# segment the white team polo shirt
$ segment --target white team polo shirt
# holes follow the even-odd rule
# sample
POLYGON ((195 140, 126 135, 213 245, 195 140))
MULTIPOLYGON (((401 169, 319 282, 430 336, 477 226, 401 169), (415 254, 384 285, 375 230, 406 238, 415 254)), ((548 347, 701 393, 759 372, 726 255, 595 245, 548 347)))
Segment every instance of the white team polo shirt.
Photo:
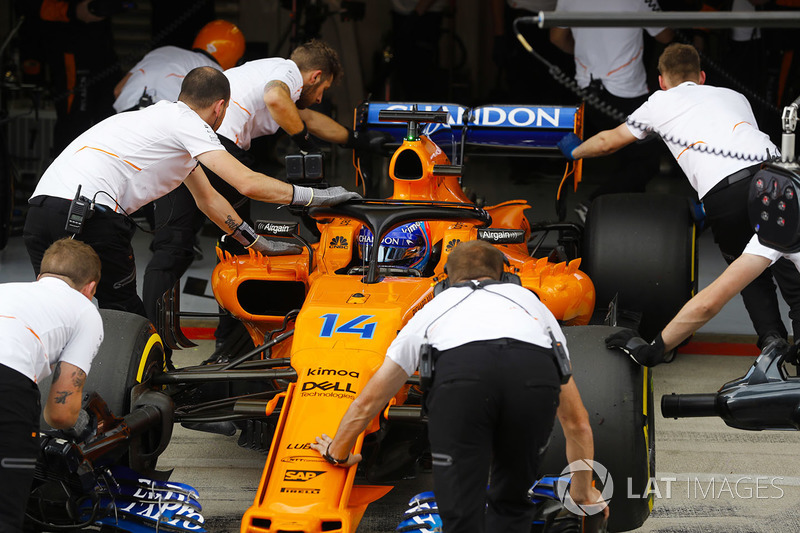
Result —
POLYGON ((129 214, 151 201, 163 196, 180 185, 197 164, 196 157, 207 152, 224 149, 212 128, 184 103, 163 101, 141 110, 118 114, 104 120, 76 138, 54 161, 43 174, 32 196, 45 195, 72 200, 78 185, 82 185, 81 194, 112 209, 117 209, 114 200, 129 214), (98 194, 101 190, 108 194, 98 194))
POLYGON ((195 68, 207 66, 221 71, 222 69, 214 60, 202 53, 173 46, 163 46, 150 52, 130 70, 131 74, 113 105, 114 109, 118 112, 127 110, 137 105, 145 90, 155 103, 162 100, 174 102, 178 99, 183 79, 188 72, 195 68))
POLYGON ((767 158, 767 152, 774 156, 779 152, 767 135, 759 130, 748 101, 743 95, 730 89, 685 82, 666 91, 657 91, 641 106, 628 117, 627 124, 632 134, 638 138, 644 138, 650 129, 659 133, 701 199, 724 177, 767 158), (705 153, 686 147, 693 144, 704 145, 709 148, 751 156, 755 159, 749 161, 705 153), (665 136, 685 143, 671 142, 665 136))
POLYGON ((800 252, 796 253, 784 253, 761 244, 756 233, 750 240, 743 251, 743 254, 749 254, 763 257, 769 259, 772 265, 781 258, 784 257, 791 261, 800 272, 800 252))
MULTIPOLYGON (((571 30, 575 43, 576 80, 581 87, 587 87, 592 79, 600 79, 608 92, 617 97, 630 98, 641 96, 648 93, 645 70, 642 58, 644 44, 642 28, 592 28, 572 27, 571 30)), ((556 11, 575 12, 649 12, 653 10, 642 0, 558 0, 556 11)), ((654 36, 661 32, 664 28, 644 28, 648 33, 654 36)))
POLYGON ((54 364, 59 361, 70 363, 88 373, 103 337, 102 320, 96 307, 83 295, 59 278, 45 277, 35 282, 0 284, 0 364, 19 372, 36 382, 49 375, 54 364))
POLYGON ((224 120, 217 132, 245 150, 249 149, 252 138, 274 134, 280 127, 271 115, 264 101, 265 86, 271 81, 275 80, 283 82, 288 86, 292 102, 298 102, 303 86, 303 79, 299 69, 293 61, 280 58, 270 58, 247 62, 243 65, 226 70, 225 74, 231 84, 231 101, 224 120))
POLYGON ((566 340, 555 317, 539 300, 534 293, 523 287, 509 283, 489 285, 481 289, 474 290, 468 287, 451 287, 434 298, 412 317, 388 348, 386 356, 403 368, 408 375, 414 374, 419 362, 419 350, 427 335, 427 342, 440 351, 446 350, 472 342, 505 338, 515 339, 550 349, 552 343, 546 328, 551 329, 555 337, 566 348, 566 340))

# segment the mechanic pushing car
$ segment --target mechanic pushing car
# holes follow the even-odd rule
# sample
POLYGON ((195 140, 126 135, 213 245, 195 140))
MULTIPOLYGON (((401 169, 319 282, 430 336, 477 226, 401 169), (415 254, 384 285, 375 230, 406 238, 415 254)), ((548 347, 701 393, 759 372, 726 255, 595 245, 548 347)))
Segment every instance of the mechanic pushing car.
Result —
MULTIPOLYGON (((382 145, 383 136, 375 132, 359 137, 329 117, 308 107, 321 102, 324 92, 342 77, 343 73, 337 52, 323 41, 312 40, 296 48, 288 59, 277 58, 257 59, 225 71, 231 87, 231 104, 217 132, 223 147, 246 166, 253 166, 255 159, 249 151, 252 139, 274 134, 281 128, 290 136, 304 152, 319 152, 319 148, 309 136, 309 132, 322 139, 352 149, 366 149, 382 145)), ((185 188, 178 188, 155 202, 156 227, 165 225, 171 229, 167 243, 155 242, 154 254, 145 272, 143 294, 149 317, 155 314, 156 300, 186 272, 193 256, 194 237, 201 228, 204 218, 185 188)), ((207 168, 203 168, 211 183, 245 218, 249 217, 248 198, 207 168)), ((217 333, 218 345, 228 335, 232 324, 223 317, 217 333)), ((293 244, 284 244, 285 252, 300 253, 300 248, 293 244)))
MULTIPOLYGON (((583 142, 574 134, 567 135, 557 145, 569 159, 591 158, 612 153, 655 131, 661 136, 702 201, 706 219, 725 260, 729 265, 741 255, 754 232, 747 215, 748 184, 762 162, 777 155, 777 149, 766 134, 759 130, 747 99, 742 95, 729 89, 704 85, 705 75, 701 68, 699 55, 693 46, 675 43, 668 46, 661 55, 658 62, 660 91, 656 92, 622 124, 613 129, 603 131, 583 142), (736 153, 741 157, 725 157, 736 153)), ((757 345, 761 348, 776 338, 787 339, 787 330, 781 318, 773 275, 790 307, 794 334, 800 336, 800 275, 787 260, 775 262, 772 269, 763 272, 741 291, 745 306, 758 336, 757 345)))
MULTIPOLYGON (((207 66, 221 70, 232 68, 238 63, 245 51, 245 37, 236 25, 223 20, 215 20, 205 25, 194 38, 192 51, 173 46, 160 47, 146 54, 115 87, 116 100, 114 106, 118 112, 143 108, 162 100, 177 101, 180 93, 181 82, 189 71, 200 66, 207 66)), ((146 268, 143 283, 142 294, 146 315, 155 324, 157 320, 157 302, 163 293, 173 287, 188 269, 195 257, 196 236, 206 219, 204 212, 200 211, 187 187, 183 184, 152 203, 154 210, 144 215, 151 216, 154 229, 151 247, 153 254, 146 268)), ((219 177, 208 175, 208 169, 204 168, 211 183, 220 190, 219 183, 224 183, 219 177)), ((219 138, 226 150, 231 148, 224 138, 219 138)), ((295 247, 285 251, 299 252, 295 247)))
POLYGON ((267 255, 284 251, 287 245, 260 238, 225 199, 210 184, 198 161, 203 163, 244 195, 260 201, 306 206, 332 205, 360 196, 341 187, 316 189, 288 184, 247 168, 223 148, 215 132, 223 120, 230 97, 230 85, 224 74, 211 67, 200 67, 189 72, 183 82, 178 102, 161 102, 141 110, 118 114, 99 123, 73 141, 46 170, 32 195, 23 235, 34 270, 38 275, 44 250, 54 241, 71 233, 94 248, 102 262, 104 275, 97 288, 99 307, 119 309, 145 316, 143 304, 136 291, 136 272, 131 240, 136 227, 129 214, 184 182, 202 211, 231 237, 246 247, 267 255))
POLYGON ((93 249, 80 241, 64 238, 53 243, 45 252, 41 261, 41 271, 36 282, 0 284, 0 291, 0 381, 0 500, 0 533, 16 533, 21 531, 39 449, 40 394, 37 384, 52 372, 52 384, 44 408, 44 420, 55 429, 65 429, 89 423, 87 418, 80 416, 83 386, 93 360, 103 339, 103 324, 98 311, 91 301, 101 275, 100 259, 93 249))
MULTIPOLYGON (((468 241, 458 244, 449 255, 446 266, 450 287, 427 304, 406 324, 389 347, 384 362, 346 411, 333 440, 324 433, 310 446, 335 466, 349 467, 361 461, 361 455, 350 453, 359 435, 420 365, 421 379, 428 375, 424 368, 431 362, 433 366, 432 384, 425 402, 428 414, 435 492, 445 531, 529 532, 533 516, 527 492, 537 478, 540 451, 546 446, 557 414, 566 435, 568 461, 592 461, 594 446, 588 418, 572 376, 563 333, 550 311, 528 290, 503 278, 505 259, 501 251, 484 241, 468 241)), ((570 493, 575 502, 599 506, 607 518, 608 508, 591 482, 591 470, 573 474, 570 493)))

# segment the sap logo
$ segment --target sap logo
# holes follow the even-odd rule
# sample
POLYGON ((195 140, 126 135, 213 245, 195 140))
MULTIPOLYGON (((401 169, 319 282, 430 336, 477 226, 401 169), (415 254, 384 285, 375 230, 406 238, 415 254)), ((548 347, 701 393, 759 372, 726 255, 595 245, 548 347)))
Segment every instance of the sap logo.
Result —
POLYGON ((287 470, 284 475, 284 481, 288 481, 303 482, 311 480, 325 473, 325 471, 292 470, 287 470))
POLYGON ((286 449, 311 449, 310 443, 303 443, 299 444, 295 443, 291 443, 286 446, 286 449))
POLYGON ((328 248, 337 249, 346 249, 350 246, 346 238, 342 236, 335 236, 331 241, 328 248))
POLYGON ((446 246, 445 251, 447 253, 451 252, 454 247, 462 241, 459 239, 452 239, 454 240, 449 241, 446 246))
POLYGON ((306 375, 311 376, 324 376, 329 375, 358 378, 361 373, 354 371, 341 370, 329 369, 325 369, 321 367, 317 369, 308 369, 306 375))
POLYGON ((308 391, 316 389, 321 389, 322 391, 347 392, 355 394, 355 391, 351 389, 352 384, 348 382, 343 389, 341 382, 337 382, 333 383, 328 381, 318 382, 310 382, 304 382, 301 389, 303 391, 308 391))
POLYGON ((339 223, 340 226, 349 226, 352 224, 352 220, 350 219, 341 219, 339 223))
POLYGON ((286 487, 282 487, 279 491, 283 493, 298 494, 319 494, 321 489, 290 488, 286 487))

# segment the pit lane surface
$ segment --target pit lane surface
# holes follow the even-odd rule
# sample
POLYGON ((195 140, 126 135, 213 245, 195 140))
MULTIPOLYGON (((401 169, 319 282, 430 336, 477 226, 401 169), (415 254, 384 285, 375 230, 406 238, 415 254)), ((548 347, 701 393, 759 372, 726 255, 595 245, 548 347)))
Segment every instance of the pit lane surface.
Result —
MULTIPOLYGON (((747 533, 800 531, 796 502, 800 499, 800 462, 796 458, 800 445, 800 432, 747 432, 729 428, 721 420, 709 418, 665 420, 658 411, 656 422, 657 475, 651 487, 656 497, 652 515, 638 531, 656 533, 747 533)), ((222 533, 239 532, 239 519, 252 502, 260 477, 265 456, 236 446, 236 437, 225 437, 192 431, 177 426, 172 442, 158 463, 161 469, 175 468, 171 480, 190 484, 199 489, 208 531, 222 533)), ((670 393, 712 392, 727 381, 745 373, 754 358, 743 356, 679 355, 673 363, 656 368, 654 374, 656 404, 662 395, 670 393)), ((433 487, 429 476, 425 473, 416 479, 401 482, 386 497, 369 506, 358 530, 363 533, 393 532, 410 496, 433 487)), ((175 353, 178 365, 190 364, 205 358, 212 348, 212 341, 201 341, 198 348, 175 353)), ((615 480, 615 493, 623 494, 628 490, 625 480, 615 480)))

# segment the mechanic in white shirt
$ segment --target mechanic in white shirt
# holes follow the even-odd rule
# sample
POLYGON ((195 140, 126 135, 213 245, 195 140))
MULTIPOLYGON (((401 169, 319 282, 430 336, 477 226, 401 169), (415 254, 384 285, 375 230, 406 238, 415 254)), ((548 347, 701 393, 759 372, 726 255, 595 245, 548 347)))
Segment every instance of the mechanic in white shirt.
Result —
POLYGON ((245 51, 245 39, 238 27, 231 23, 223 20, 215 20, 205 25, 198 33, 194 41, 192 51, 174 46, 165 46, 157 48, 146 54, 118 83, 114 89, 115 100, 113 107, 117 112, 138 109, 144 99, 142 107, 162 100, 177 101, 183 79, 188 72, 197 67, 206 66, 220 70, 224 70, 235 66, 245 51))
MULTIPOLYGON (((238 27, 224 20, 215 20, 205 25, 194 39, 192 51, 173 46, 160 47, 148 53, 117 85, 115 92, 117 99, 114 106, 118 112, 140 108, 164 100, 173 102, 178 100, 182 81, 187 73, 197 67, 206 66, 221 70, 235 67, 245 51, 245 39, 238 27)), ((157 303, 163 293, 173 287, 178 279, 187 271, 195 257, 196 236, 207 217, 199 209, 186 185, 182 184, 164 196, 155 200, 142 210, 154 229, 151 247, 153 254, 146 268, 143 281, 142 298, 146 314, 153 323, 157 323, 157 303)), ((214 176, 214 180, 224 183, 220 178, 214 176)))
MULTIPOLYGON (((630 113, 645 101, 649 92, 644 58, 645 48, 644 35, 645 31, 660 43, 667 44, 673 40, 674 32, 668 28, 581 28, 556 27, 550 30, 550 38, 553 43, 567 53, 574 54, 576 80, 579 86, 625 115, 630 113)), ((590 195, 589 202, 600 195, 612 193, 644 192, 647 182, 659 173, 660 146, 652 141, 628 145, 607 163, 615 179, 604 182, 590 195)), ((556 12, 576 12, 585 11, 614 13, 647 12, 659 10, 657 0, 558 0, 556 12)), ((587 135, 617 126, 617 120, 598 110, 593 106, 587 104, 585 119, 587 135)), ((576 211, 581 219, 585 219, 589 204, 581 204, 576 211)))
POLYGON ((39 448, 40 393, 36 383, 53 373, 53 380, 44 408, 44 419, 53 429, 71 428, 79 418, 84 382, 103 337, 102 319, 91 300, 100 277, 100 260, 90 246, 75 240, 61 239, 52 244, 44 254, 38 280, 34 282, 0 284, 0 421, 0 530, 4 533, 21 533, 27 499, 29 495, 39 448))
MULTIPOLYGON (((323 433, 310 445, 331 463, 348 468, 361 460, 361 455, 351 453, 358 436, 413 374, 419 363, 421 345, 428 344, 434 349, 435 373, 426 401, 436 500, 445 531, 481 531, 485 531, 530 532, 533 511, 525 495, 536 479, 540 449, 547 444, 557 414, 566 437, 568 462, 593 459, 593 438, 587 415, 572 377, 562 386, 549 332, 565 347, 565 338, 555 318, 531 291, 513 283, 499 283, 504 269, 503 252, 486 242, 477 240, 459 243, 449 255, 446 270, 453 286, 443 291, 411 318, 388 348, 385 361, 347 410, 333 439, 323 433)), ((577 503, 605 505, 598 491, 591 486, 591 472, 574 472, 570 494, 577 503)))
MULTIPOLYGON (((314 40, 295 48, 289 59, 272 58, 250 61, 224 72, 231 85, 230 106, 217 132, 222 146, 245 166, 252 167, 256 159, 248 151, 254 138, 275 134, 281 127, 304 152, 318 152, 319 148, 309 136, 309 132, 324 140, 358 150, 373 149, 371 143, 378 142, 374 149, 381 147, 383 136, 373 131, 359 137, 329 117, 308 107, 322 101, 323 93, 343 75, 337 52, 323 41, 314 40)), ((143 295, 148 313, 152 319, 156 312, 155 301, 186 272, 194 255, 193 247, 195 236, 202 226, 204 218, 190 197, 179 189, 155 202, 155 227, 165 225, 170 231, 159 234, 154 245, 154 255, 146 269, 143 295)), ((211 184, 246 219, 250 218, 247 197, 211 169, 202 167, 211 184)), ((236 322, 223 317, 215 334, 219 345, 228 337, 236 322)), ((233 253, 241 253, 234 249, 228 249, 233 253)))
MULTIPOLYGON (((612 153, 654 131, 661 136, 703 203, 707 222, 728 265, 740 255, 753 234, 747 212, 747 198, 749 181, 763 161, 777 155, 777 149, 768 136, 759 130, 749 104, 743 95, 729 89, 703 85, 706 75, 700 68, 700 58, 693 46, 677 43, 668 46, 659 59, 660 83, 662 90, 656 92, 622 124, 613 129, 603 131, 583 142, 573 134, 567 136, 558 144, 567 157, 575 159, 596 157, 612 153), (725 157, 718 152, 740 154, 746 158, 725 157)), ((791 309, 790 315, 795 334, 800 336, 800 274, 787 261, 781 261, 742 291, 742 297, 758 337, 758 346, 762 347, 776 337, 787 339, 787 331, 780 314, 773 275, 791 309)))
POLYGON ((34 270, 38 275, 42 254, 52 242, 70 233, 65 228, 71 201, 80 185, 80 194, 94 204, 94 213, 85 222, 77 237, 94 248, 103 263, 103 277, 97 289, 97 298, 101 308, 114 308, 145 315, 143 305, 136 291, 136 274, 131 239, 136 227, 127 215, 185 182, 202 211, 218 226, 244 246, 266 254, 300 251, 298 246, 263 240, 239 216, 234 209, 210 184, 198 162, 202 162, 243 194, 260 201, 308 206, 336 204, 359 196, 340 187, 321 190, 291 185, 248 169, 227 152, 220 143, 215 131, 224 118, 230 95, 229 81, 220 71, 209 67, 199 67, 186 75, 178 102, 161 102, 141 110, 118 114, 101 122, 73 141, 46 170, 32 195, 23 233, 25 242, 34 270))

